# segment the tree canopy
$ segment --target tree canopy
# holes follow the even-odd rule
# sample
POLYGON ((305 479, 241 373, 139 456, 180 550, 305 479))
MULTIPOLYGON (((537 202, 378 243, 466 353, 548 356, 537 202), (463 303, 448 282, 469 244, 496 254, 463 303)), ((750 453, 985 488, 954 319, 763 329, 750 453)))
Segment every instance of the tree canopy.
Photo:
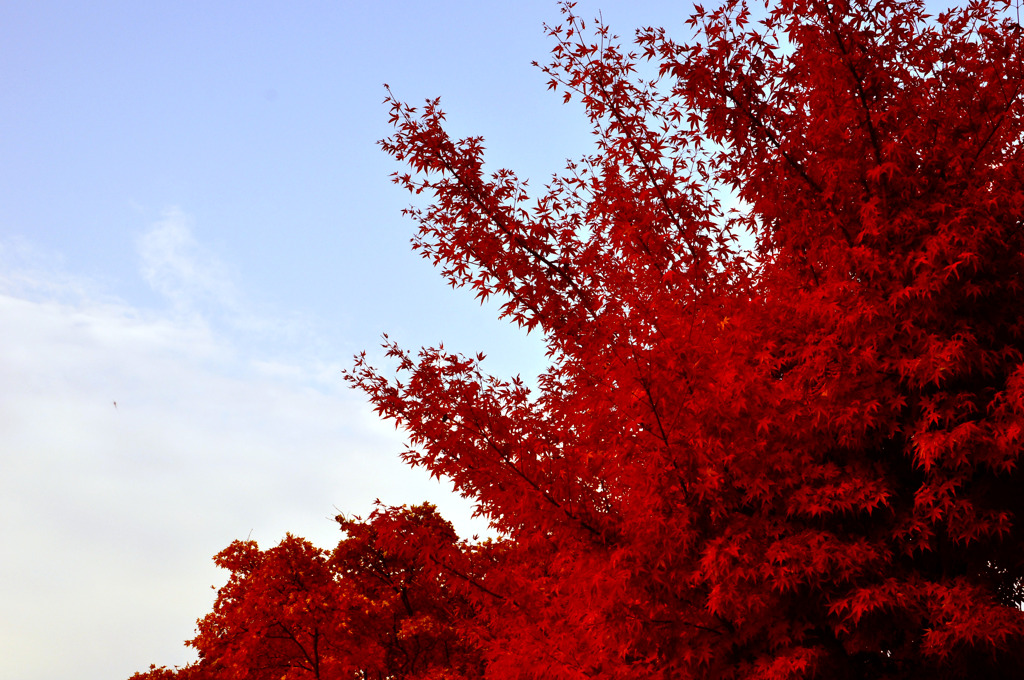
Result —
POLYGON ((494 542, 462 543, 430 508, 380 509, 367 523, 343 521, 348 537, 330 558, 292 537, 266 553, 239 542, 217 557, 234 574, 196 640, 203 677, 263 678, 239 653, 280 660, 334 625, 382 671, 328 650, 318 672, 307 659, 291 662, 284 677, 523 678, 1024 678, 1024 482, 1019 461, 1024 443, 1024 33, 1010 4, 983 0, 930 17, 921 1, 779 1, 757 10, 731 0, 712 11, 696 6, 687 42, 646 27, 626 49, 605 25, 586 23, 565 3, 562 23, 551 28, 550 88, 582 104, 594 136, 594 152, 570 163, 535 195, 511 170, 486 170, 481 137, 449 138, 438 99, 416 109, 388 94, 394 132, 381 147, 407 167, 394 181, 434 202, 405 211, 419 226, 414 245, 452 284, 503 300, 502 315, 546 340, 550 362, 536 388, 485 374, 480 358, 385 345, 398 364, 396 376, 376 369, 361 355, 346 377, 410 436, 405 461, 452 481, 499 533, 494 542), (264 606, 221 626, 249 586, 265 589, 257 564, 289 564, 293 554, 309 567, 287 587, 306 597, 292 628, 275 609, 294 591, 278 588, 264 606), (380 558, 416 580, 420 603, 403 609, 408 586, 337 565, 380 558), (381 625, 343 623, 363 601, 381 625), (397 660, 411 653, 401 630, 413 630, 422 663, 397 660), (290 643, 260 632, 266 626, 290 626, 290 643), (383 550, 357 538, 372 529, 383 550))

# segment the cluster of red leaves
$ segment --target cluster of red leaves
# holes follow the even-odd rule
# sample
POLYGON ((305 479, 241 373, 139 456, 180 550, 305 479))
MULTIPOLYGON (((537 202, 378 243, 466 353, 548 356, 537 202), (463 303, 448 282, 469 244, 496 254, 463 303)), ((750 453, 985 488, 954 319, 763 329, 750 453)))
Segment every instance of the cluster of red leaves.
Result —
POLYGON ((212 612, 198 622, 198 635, 188 643, 200 656, 199 662, 180 669, 155 668, 133 676, 132 680, 311 680, 346 678, 381 680, 387 678, 471 680, 482 677, 481 655, 472 642, 475 610, 447 585, 467 555, 487 549, 486 543, 470 549, 461 545, 451 526, 429 505, 380 509, 367 520, 337 518, 346 536, 330 554, 290 534, 277 546, 263 551, 252 541, 236 541, 214 558, 218 566, 231 571, 228 583, 220 589, 212 612))
POLYGON ((451 139, 437 100, 419 111, 389 96, 395 133, 381 146, 411 169, 395 182, 435 198, 429 208, 406 211, 420 226, 414 245, 455 285, 503 298, 502 315, 545 338, 551 362, 533 393, 520 381, 487 377, 476 360, 428 348, 414 355, 389 342, 399 375, 386 376, 360 357, 348 378, 411 437, 405 461, 452 480, 503 537, 497 543, 436 555, 431 542, 410 534, 406 544, 446 577, 441 603, 456 595, 474 613, 458 628, 479 651, 487 678, 619 679, 650 678, 1024 678, 1024 327, 1024 36, 1006 3, 974 0, 964 9, 928 17, 921 0, 778 0, 756 15, 740 0, 729 0, 716 11, 695 8, 693 41, 679 44, 656 28, 637 31, 637 53, 626 52, 603 24, 588 29, 566 3, 549 66, 550 87, 583 104, 596 140, 594 153, 572 163, 532 199, 513 171, 486 172, 481 138, 451 139))

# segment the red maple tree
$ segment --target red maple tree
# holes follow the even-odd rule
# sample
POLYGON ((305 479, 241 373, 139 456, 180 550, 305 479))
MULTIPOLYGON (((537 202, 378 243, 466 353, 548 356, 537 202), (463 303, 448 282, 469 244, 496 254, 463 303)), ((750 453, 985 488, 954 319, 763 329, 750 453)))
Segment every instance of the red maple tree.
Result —
POLYGON ((491 651, 496 677, 911 677, 1021 674, 1024 487, 1020 471, 1024 370, 1021 366, 1024 175, 1022 160, 1022 33, 1000 3, 978 2, 928 20, 922 2, 793 2, 774 3, 757 21, 741 1, 692 17, 697 39, 681 45, 654 28, 637 33, 638 56, 624 51, 601 24, 590 39, 567 4, 565 24, 552 28, 551 87, 583 103, 596 137, 596 152, 574 163, 533 200, 513 172, 484 173, 481 138, 449 139, 436 100, 418 112, 391 98, 394 133, 383 148, 413 170, 395 181, 436 198, 431 208, 408 211, 421 224, 416 245, 454 284, 506 298, 502 314, 546 339, 552 363, 533 395, 520 382, 481 377, 479 362, 429 349, 414 357, 391 345, 402 379, 391 381, 360 361, 353 378, 383 414, 410 430, 413 446, 405 459, 453 480, 508 539, 506 558, 488 576, 505 599, 491 627, 502 639, 491 651), (638 58, 658 63, 654 80, 636 77, 638 58))
POLYGON ((449 555, 473 555, 488 544, 465 549, 452 528, 429 504, 413 507, 380 508, 367 520, 337 517, 346 536, 331 553, 290 535, 273 548, 261 551, 254 541, 236 541, 214 558, 218 566, 230 571, 230 579, 218 592, 213 611, 198 622, 198 635, 187 644, 198 651, 200 660, 182 669, 155 668, 134 675, 132 680, 321 680, 340 678, 429 680, 442 677, 454 680, 472 680, 482 677, 482 660, 470 631, 476 610, 446 584, 461 559, 449 559, 449 555))
POLYGON ((502 536, 484 548, 437 549, 414 533, 405 542, 448 584, 439 601, 457 594, 474 614, 458 631, 480 651, 488 678, 1024 678, 1024 479, 1019 460, 1024 442, 1024 36, 1011 5, 985 0, 929 18, 922 1, 776 1, 755 15, 742 1, 732 0, 711 12, 697 5, 690 42, 676 42, 659 29, 642 29, 631 53, 600 23, 588 29, 566 3, 547 72, 551 88, 583 104, 596 145, 532 198, 513 171, 485 172, 482 138, 450 139, 436 99, 419 111, 388 95, 395 132, 381 146, 410 169, 394 180, 434 202, 406 212, 420 225, 415 245, 453 284, 503 298, 502 315, 545 339, 551 362, 535 389, 483 374, 481 360, 427 348, 414 355, 389 342, 399 375, 390 378, 360 358, 348 378, 411 436, 405 461, 452 480, 502 536))

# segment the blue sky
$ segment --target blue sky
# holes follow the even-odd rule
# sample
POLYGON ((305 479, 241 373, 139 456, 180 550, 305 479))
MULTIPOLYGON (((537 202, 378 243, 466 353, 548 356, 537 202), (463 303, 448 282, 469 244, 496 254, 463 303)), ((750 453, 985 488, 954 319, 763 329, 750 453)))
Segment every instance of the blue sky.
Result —
MULTIPOLYGON (((193 658, 183 645, 224 579, 210 559, 233 539, 250 536, 269 548, 289 530, 328 548, 339 538, 333 514, 366 514, 377 497, 390 504, 435 501, 465 536, 485 528, 469 519, 470 504, 397 460, 404 439, 343 384, 340 373, 358 350, 374 351, 384 331, 409 348, 440 343, 462 352, 486 351, 493 374, 533 376, 543 368, 543 348, 462 291, 454 291, 408 247, 414 227, 398 213, 410 199, 387 181, 395 166, 375 146, 387 132, 383 82, 409 102, 442 95, 454 135, 484 134, 492 163, 513 168, 538 183, 589 147, 586 130, 574 106, 562 106, 530 61, 544 59, 550 46, 541 24, 560 20, 555 2, 411 2, 48 2, 0 3, 0 323, 0 542, 4 547, 0 568, 0 677, 23 680, 124 678, 150 664, 182 664, 193 658)), ((642 24, 658 24, 681 33, 687 5, 659 1, 580 3, 581 16, 602 15, 623 36, 642 24)))

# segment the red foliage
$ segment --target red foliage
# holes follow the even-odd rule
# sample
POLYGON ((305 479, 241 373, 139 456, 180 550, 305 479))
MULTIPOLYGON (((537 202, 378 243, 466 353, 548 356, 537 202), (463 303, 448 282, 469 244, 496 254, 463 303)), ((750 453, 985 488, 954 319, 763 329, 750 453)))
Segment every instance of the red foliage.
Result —
POLYGON ((199 652, 200 662, 181 669, 152 668, 148 673, 135 675, 132 680, 314 680, 336 678, 382 679, 386 678, 471 680, 482 676, 481 658, 469 632, 475 611, 444 582, 452 573, 441 567, 449 554, 466 555, 450 525, 438 516, 431 505, 377 510, 368 520, 337 518, 347 536, 331 554, 314 547, 304 540, 288 536, 277 546, 261 552, 254 541, 236 541, 215 558, 217 565, 232 572, 227 584, 219 590, 213 612, 198 622, 198 636, 188 643, 199 652))
POLYGON ((1022 672, 1023 480, 1021 476, 1024 207, 1022 32, 997 3, 979 2, 929 21, 920 2, 788 2, 774 4, 758 20, 738 1, 692 17, 696 41, 680 45, 655 28, 637 32, 638 56, 624 51, 603 25, 589 38, 568 4, 549 67, 552 88, 583 102, 597 146, 532 200, 513 172, 484 173, 481 139, 450 140, 437 100, 419 112, 390 98, 395 133, 382 147, 413 170, 395 179, 411 191, 434 194, 433 206, 407 211, 421 225, 416 245, 454 284, 505 297, 504 316, 545 336, 552 362, 535 395, 518 382, 482 377, 479 362, 429 349, 414 357, 389 343, 401 380, 391 381, 360 360, 351 379, 412 436, 406 460, 452 480, 507 539, 502 559, 486 576, 502 605, 483 608, 495 641, 488 649, 492 677, 1018 677, 1022 672), (653 82, 636 76, 642 58, 659 65, 653 82))
POLYGON ((587 30, 567 3, 549 66, 550 87, 584 105, 597 146, 532 198, 512 171, 485 172, 480 138, 453 140, 445 132, 438 100, 417 111, 388 95, 395 132, 381 146, 411 169, 394 180, 411 191, 435 196, 431 207, 406 211, 420 224, 415 246, 454 284, 504 298, 503 316, 544 337, 552 363, 533 393, 520 381, 487 377, 476 360, 428 348, 414 355, 388 343, 399 377, 387 377, 360 358, 348 378, 411 436, 406 461, 452 480, 501 535, 501 541, 477 547, 420 537, 415 527, 390 532, 440 589, 423 591, 431 607, 459 599, 457 635, 481 650, 488 678, 1024 678, 1024 482, 1019 461, 1024 440, 1024 33, 1001 3, 981 0, 929 19, 919 1, 831 2, 783 0, 756 17, 738 0, 712 11, 696 8, 693 42, 677 44, 657 28, 637 32, 637 54, 625 51, 602 24, 587 30), (657 65, 653 80, 638 76, 644 61, 657 65))

